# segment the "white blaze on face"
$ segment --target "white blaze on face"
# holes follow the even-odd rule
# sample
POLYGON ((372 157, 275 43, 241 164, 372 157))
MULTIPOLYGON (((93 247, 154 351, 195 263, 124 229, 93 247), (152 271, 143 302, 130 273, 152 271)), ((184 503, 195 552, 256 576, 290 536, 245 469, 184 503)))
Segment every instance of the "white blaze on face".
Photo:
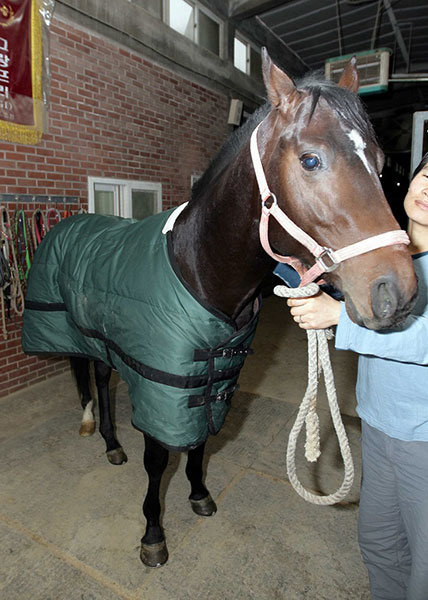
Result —
POLYGON ((366 144, 359 133, 355 130, 353 130, 349 133, 346 133, 354 145, 356 154, 357 154, 363 163, 369 173, 374 173, 368 162, 364 151, 366 144))

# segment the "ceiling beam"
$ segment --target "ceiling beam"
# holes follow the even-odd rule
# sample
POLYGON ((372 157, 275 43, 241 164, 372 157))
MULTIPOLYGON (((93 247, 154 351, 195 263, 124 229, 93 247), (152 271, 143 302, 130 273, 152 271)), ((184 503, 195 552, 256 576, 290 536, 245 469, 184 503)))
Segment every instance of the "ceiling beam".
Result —
POLYGON ((396 19, 395 14, 392 8, 390 0, 383 0, 384 6, 388 15, 389 19, 395 35, 397 42, 406 65, 406 70, 409 71, 409 53, 405 43, 399 26, 396 19))
POLYGON ((229 5, 229 16, 235 21, 239 21, 256 16, 257 16, 278 6, 286 4, 294 0, 230 0, 229 5))

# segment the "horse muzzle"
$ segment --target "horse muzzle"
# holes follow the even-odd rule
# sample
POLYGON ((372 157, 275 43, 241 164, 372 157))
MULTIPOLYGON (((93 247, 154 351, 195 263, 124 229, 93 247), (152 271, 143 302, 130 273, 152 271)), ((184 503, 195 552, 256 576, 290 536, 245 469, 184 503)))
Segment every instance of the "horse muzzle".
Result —
POLYGON ((346 303, 348 312, 352 320, 358 324, 367 328, 377 330, 386 330, 394 328, 402 324, 410 313, 416 301, 417 291, 417 281, 409 294, 408 288, 405 292, 394 275, 389 274, 378 277, 371 286, 370 293, 372 315, 362 315, 357 309, 349 296, 345 294, 346 303))
POLYGON ((373 313, 376 319, 382 321, 392 319, 396 314, 399 303, 399 290, 394 278, 387 276, 378 279, 373 285, 371 291, 371 301, 373 313))
POLYGON ((387 275, 378 278, 373 284, 371 290, 371 301, 374 318, 376 321, 377 329, 387 329, 395 327, 401 324, 406 318, 415 304, 417 292, 417 285, 415 292, 411 297, 406 299, 403 295, 401 291, 396 278, 392 275, 387 275))

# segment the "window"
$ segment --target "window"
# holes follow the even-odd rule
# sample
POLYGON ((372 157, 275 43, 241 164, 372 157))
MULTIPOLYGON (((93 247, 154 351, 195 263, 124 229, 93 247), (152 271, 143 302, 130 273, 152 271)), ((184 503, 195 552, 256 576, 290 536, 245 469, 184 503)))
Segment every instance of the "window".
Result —
POLYGON ((234 39, 234 66, 245 73, 255 78, 262 78, 262 71, 261 56, 258 50, 240 35, 236 35, 234 39))
POLYGON ((192 5, 184 0, 169 0, 169 25, 177 31, 192 40, 194 40, 195 19, 195 11, 192 5))
POLYGON ((125 217, 130 217, 141 220, 162 210, 161 184, 159 183, 132 181, 115 179, 88 177, 88 204, 89 212, 99 214, 113 215, 125 217))
POLYGON ((249 61, 249 57, 247 57, 247 44, 240 40, 239 38, 235 37, 234 40, 234 66, 245 73, 247 73, 247 64, 249 61))
POLYGON ((418 111, 413 113, 412 141, 411 160, 411 168, 410 173, 412 174, 424 155, 428 150, 428 111, 418 111))
POLYGON ((181 0, 164 0, 164 20, 169 26, 199 45, 208 50, 221 57, 222 53, 222 46, 223 24, 213 13, 201 5, 197 1, 181 0))
POLYGON ((220 26, 218 22, 213 19, 204 12, 199 9, 198 16, 198 22, 199 26, 198 31, 198 44, 220 57, 220 26))

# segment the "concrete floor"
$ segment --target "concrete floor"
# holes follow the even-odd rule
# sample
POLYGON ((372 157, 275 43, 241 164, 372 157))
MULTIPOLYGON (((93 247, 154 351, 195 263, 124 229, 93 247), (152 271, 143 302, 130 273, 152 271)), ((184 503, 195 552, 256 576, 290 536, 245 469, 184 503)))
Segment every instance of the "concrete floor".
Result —
MULTIPOLYGON (((287 480, 284 463, 287 439, 306 386, 306 334, 291 322, 284 301, 272 296, 265 300, 254 346, 257 352, 247 360, 227 423, 219 435, 208 442, 207 484, 219 508, 212 518, 198 518, 189 507, 184 455, 172 454, 162 490, 165 507, 163 522, 170 554, 169 562, 161 570, 144 567, 139 559, 139 544, 144 528, 141 506, 147 478, 142 463, 144 438, 130 426, 130 408, 124 383, 116 381, 113 391, 118 435, 129 457, 127 465, 111 466, 105 458, 103 441, 97 432, 92 438, 78 438, 81 413, 70 375, 62 375, 0 401, 0 448, 3 462, 0 477, 0 599, 7 600, 210 600, 220 598, 227 600, 324 600, 369 599, 368 583, 356 540, 356 528, 360 472, 359 423, 354 412, 355 357, 351 353, 335 352, 333 359, 337 387, 356 468, 355 482, 347 501, 335 507, 319 507, 307 503, 296 494, 287 480)), ((323 455, 317 464, 308 466, 300 451, 297 470, 304 484, 325 493, 333 492, 342 481, 342 463, 324 399, 320 403, 323 455)))

